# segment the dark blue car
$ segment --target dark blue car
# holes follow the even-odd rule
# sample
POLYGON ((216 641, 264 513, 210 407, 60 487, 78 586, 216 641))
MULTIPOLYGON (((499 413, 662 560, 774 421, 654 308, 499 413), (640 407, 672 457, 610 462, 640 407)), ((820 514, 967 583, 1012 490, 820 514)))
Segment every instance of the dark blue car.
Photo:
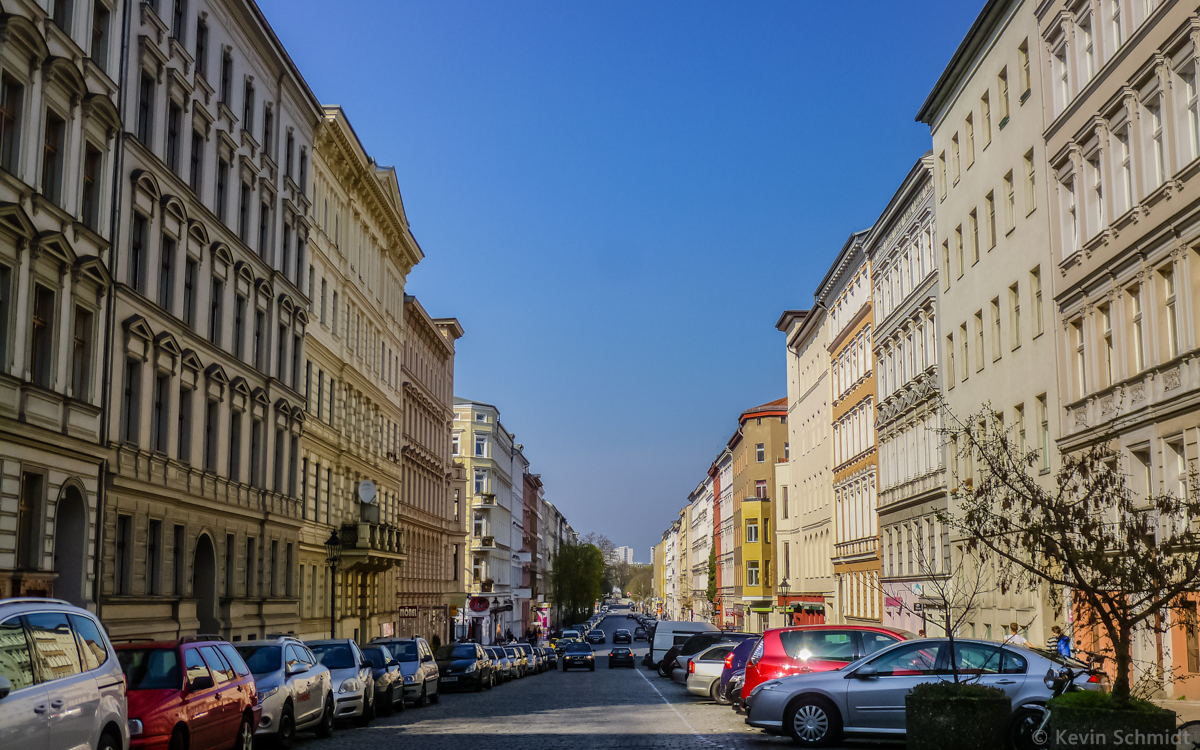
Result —
POLYGON ((740 642, 736 648, 728 655, 726 662, 727 666, 723 670, 720 679, 720 685, 717 691, 717 702, 724 705, 732 702, 728 692, 730 679, 736 672, 744 670, 750 655, 761 640, 761 638, 751 638, 740 642))

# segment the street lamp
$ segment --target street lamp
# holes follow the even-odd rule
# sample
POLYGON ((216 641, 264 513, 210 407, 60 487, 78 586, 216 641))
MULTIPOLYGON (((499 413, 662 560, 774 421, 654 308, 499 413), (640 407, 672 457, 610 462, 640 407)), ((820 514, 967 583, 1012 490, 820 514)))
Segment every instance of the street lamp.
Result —
POLYGON ((790 586, 786 578, 777 585, 777 588, 781 602, 783 613, 785 616, 785 626, 790 625, 788 609, 789 607, 787 599, 790 592, 790 586))
POLYGON ((342 544, 335 529, 325 544, 327 551, 327 563, 331 571, 330 602, 330 629, 331 639, 336 638, 335 627, 335 609, 336 599, 335 595, 336 583, 336 571, 341 558, 342 544))

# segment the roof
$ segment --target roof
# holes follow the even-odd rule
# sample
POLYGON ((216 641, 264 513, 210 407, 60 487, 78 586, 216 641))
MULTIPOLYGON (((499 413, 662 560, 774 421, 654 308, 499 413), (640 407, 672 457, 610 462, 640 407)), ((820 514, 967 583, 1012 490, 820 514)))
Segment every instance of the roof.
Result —
POLYGON ((986 4, 965 36, 915 117, 916 121, 932 126, 933 119, 953 93, 954 85, 966 72, 971 61, 979 51, 986 44, 991 32, 995 28, 1010 4, 1011 0, 987 0, 986 4))
POLYGON ((861 243, 870 232, 869 228, 851 233, 847 239, 827 273, 817 287, 816 298, 820 304, 825 305, 825 295, 829 286, 841 275, 850 259, 854 256, 854 251, 861 249, 861 243))
POLYGON ((808 315, 809 310, 785 310, 775 324, 776 329, 785 333, 795 319, 802 319, 808 315))
POLYGON ((782 410, 786 411, 787 403, 787 396, 775 400, 746 410, 741 413, 741 417, 745 417, 752 416, 757 413, 778 411, 782 410))

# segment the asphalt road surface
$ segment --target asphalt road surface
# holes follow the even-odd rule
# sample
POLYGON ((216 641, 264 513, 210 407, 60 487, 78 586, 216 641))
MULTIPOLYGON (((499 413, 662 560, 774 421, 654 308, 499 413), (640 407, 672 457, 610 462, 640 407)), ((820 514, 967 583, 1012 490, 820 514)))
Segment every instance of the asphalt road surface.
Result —
MULTIPOLYGON (((685 688, 640 666, 647 647, 641 640, 633 645, 638 668, 608 668, 607 655, 612 646, 612 633, 619 628, 634 628, 623 607, 608 616, 599 626, 606 632, 606 644, 593 646, 597 657, 596 671, 548 672, 515 680, 485 692, 446 693, 438 704, 378 718, 366 729, 339 724, 332 738, 321 740, 306 732, 298 735, 297 750, 515 750, 656 749, 783 750, 795 747, 789 738, 769 735, 746 726, 742 715, 687 692, 685 688)), ((887 749, 896 746, 855 742, 850 747, 887 749)))

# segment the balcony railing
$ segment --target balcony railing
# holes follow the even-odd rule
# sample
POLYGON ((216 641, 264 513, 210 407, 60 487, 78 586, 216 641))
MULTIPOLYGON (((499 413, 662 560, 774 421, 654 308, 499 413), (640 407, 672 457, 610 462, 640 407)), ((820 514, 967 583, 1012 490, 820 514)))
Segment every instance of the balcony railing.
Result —
POLYGON ((494 536, 487 535, 489 536, 475 536, 473 539, 474 546, 481 548, 492 549, 496 547, 494 536))

